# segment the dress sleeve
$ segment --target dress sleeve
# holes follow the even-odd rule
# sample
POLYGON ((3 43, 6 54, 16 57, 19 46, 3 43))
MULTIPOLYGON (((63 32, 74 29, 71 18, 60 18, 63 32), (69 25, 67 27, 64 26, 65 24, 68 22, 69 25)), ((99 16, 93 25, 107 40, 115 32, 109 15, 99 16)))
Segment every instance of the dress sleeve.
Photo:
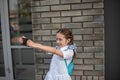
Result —
POLYGON ((61 50, 63 54, 63 58, 66 59, 71 59, 73 57, 74 53, 75 52, 71 49, 66 49, 68 50, 61 49, 61 50))
POLYGON ((71 59, 75 53, 76 55, 77 53, 76 48, 77 50, 76 44, 71 44, 73 45, 69 45, 67 49, 63 48, 61 48, 61 50, 63 54, 63 58, 66 59, 71 59))

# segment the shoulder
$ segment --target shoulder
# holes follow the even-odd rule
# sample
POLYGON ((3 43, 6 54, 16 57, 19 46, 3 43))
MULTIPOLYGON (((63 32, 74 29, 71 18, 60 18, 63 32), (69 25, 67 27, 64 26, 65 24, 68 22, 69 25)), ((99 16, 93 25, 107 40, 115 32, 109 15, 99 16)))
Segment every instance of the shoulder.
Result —
POLYGON ((75 50, 77 49, 76 44, 72 44, 68 46, 68 49, 75 50))

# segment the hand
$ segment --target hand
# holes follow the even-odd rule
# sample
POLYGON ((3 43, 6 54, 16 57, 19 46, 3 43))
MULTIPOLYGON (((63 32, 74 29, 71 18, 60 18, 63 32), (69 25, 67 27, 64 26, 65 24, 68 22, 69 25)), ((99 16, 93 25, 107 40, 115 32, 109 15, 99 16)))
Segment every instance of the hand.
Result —
POLYGON ((26 37, 22 36, 20 38, 19 36, 18 42, 19 40, 19 44, 23 44, 23 38, 24 38, 26 37))
POLYGON ((36 44, 31 40, 29 38, 26 43, 27 46, 32 47, 36 44))
POLYGON ((28 46, 27 45, 27 43, 28 39, 23 36, 22 39, 23 43, 22 41, 22 45, 28 46))
POLYGON ((36 43, 31 40, 26 38, 25 36, 21 36, 19 39, 19 43, 22 45, 23 45, 27 46, 32 47, 36 46, 36 43))
POLYGON ((22 44, 23 42, 22 37, 18 37, 20 36, 16 37, 15 37, 11 39, 11 42, 14 44, 22 44))
POLYGON ((24 36, 22 36, 19 40, 19 42, 23 45, 31 47, 35 44, 34 43, 32 40, 28 39, 24 36))

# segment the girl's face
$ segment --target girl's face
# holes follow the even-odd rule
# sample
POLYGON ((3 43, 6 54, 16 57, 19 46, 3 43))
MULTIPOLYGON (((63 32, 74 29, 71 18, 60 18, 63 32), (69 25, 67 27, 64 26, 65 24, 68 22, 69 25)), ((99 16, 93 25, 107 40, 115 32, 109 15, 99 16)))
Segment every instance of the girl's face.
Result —
POLYGON ((56 36, 56 42, 59 47, 62 47, 68 45, 68 44, 70 41, 70 39, 66 39, 64 35, 60 33, 57 33, 56 36))

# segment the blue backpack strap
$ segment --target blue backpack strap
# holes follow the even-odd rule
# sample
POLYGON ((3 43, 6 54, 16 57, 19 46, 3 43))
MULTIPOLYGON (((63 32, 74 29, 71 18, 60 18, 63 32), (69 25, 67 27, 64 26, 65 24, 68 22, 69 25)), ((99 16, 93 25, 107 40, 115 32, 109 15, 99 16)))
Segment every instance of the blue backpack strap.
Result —
MULTIPOLYGON (((73 56, 72 59, 68 65, 67 64, 67 60, 65 58, 64 61, 68 71, 68 74, 71 75, 73 71, 74 65, 73 60, 73 56)), ((69 45, 68 48, 69 49, 73 50, 74 54, 78 53, 77 52, 76 50, 77 48, 75 44, 71 44, 73 45, 69 45)))
POLYGON ((69 66, 69 64, 73 62, 73 57, 71 61, 67 66, 67 60, 65 58, 64 60, 67 67, 69 66))
POLYGON ((67 66, 67 60, 65 58, 64 61, 69 75, 71 75, 72 74, 74 66, 73 59, 73 57, 71 61, 67 66))
POLYGON ((67 62, 65 58, 64 61, 67 68, 67 62))

